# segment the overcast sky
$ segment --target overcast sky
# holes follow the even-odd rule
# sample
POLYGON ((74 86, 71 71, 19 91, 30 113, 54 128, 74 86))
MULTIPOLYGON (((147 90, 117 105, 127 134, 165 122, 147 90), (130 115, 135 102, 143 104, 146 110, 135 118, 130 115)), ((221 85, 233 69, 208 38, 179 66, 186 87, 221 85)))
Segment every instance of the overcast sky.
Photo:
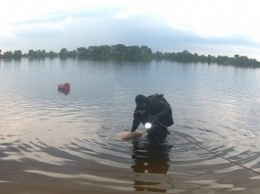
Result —
POLYGON ((71 50, 81 47, 104 45, 124 44, 128 46, 135 45, 141 46, 146 45, 151 48, 154 52, 158 51, 167 52, 180 52, 184 50, 190 51, 191 53, 234 56, 235 54, 244 55, 260 60, 260 37, 259 12, 260 1, 254 0, 151 0, 58 0, 0 0, 0 48, 3 52, 7 51, 22 50, 25 54, 30 49, 42 49, 58 52, 63 48, 71 50))

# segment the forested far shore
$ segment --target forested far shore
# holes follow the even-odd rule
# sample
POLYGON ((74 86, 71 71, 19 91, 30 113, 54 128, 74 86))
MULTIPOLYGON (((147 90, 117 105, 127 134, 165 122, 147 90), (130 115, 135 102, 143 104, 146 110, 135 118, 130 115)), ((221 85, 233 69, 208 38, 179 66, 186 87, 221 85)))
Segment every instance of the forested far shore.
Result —
POLYGON ((24 57, 31 59, 35 59, 54 58, 58 57, 62 59, 72 58, 85 59, 110 60, 152 60, 154 59, 159 60, 164 60, 162 59, 186 63, 196 63, 200 62, 205 63, 215 63, 225 65, 230 65, 248 67, 260 67, 260 62, 255 59, 252 59, 245 56, 234 55, 234 57, 222 56, 203 55, 199 55, 196 53, 193 54, 186 50, 184 50, 181 52, 164 52, 156 51, 155 53, 147 46, 126 46, 123 44, 117 44, 111 46, 107 45, 95 46, 89 46, 88 48, 80 47, 75 50, 70 51, 66 48, 62 48, 59 53, 52 51, 47 52, 44 50, 29 50, 28 53, 24 53, 20 50, 11 51, 7 51, 3 52, 0 48, 0 58, 5 59, 16 59, 18 60, 24 57))

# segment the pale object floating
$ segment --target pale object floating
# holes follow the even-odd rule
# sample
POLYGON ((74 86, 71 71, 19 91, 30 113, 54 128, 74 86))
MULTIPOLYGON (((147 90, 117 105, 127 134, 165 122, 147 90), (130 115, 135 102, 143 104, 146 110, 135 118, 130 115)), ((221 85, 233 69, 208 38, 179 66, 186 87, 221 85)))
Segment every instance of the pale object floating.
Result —
POLYGON ((115 137, 117 138, 115 139, 126 140, 131 139, 136 137, 140 137, 142 134, 142 133, 137 131, 133 132, 123 131, 125 132, 122 132, 118 133, 115 137))

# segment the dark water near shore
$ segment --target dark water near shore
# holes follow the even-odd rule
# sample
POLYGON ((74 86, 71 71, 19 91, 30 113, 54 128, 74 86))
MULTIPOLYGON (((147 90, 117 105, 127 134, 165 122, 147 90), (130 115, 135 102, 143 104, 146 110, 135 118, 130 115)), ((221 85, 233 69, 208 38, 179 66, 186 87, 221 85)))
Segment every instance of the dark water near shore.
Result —
MULTIPOLYGON (((203 64, 183 64, 163 61, 159 62, 154 61, 145 63, 107 62, 67 60, 63 61, 57 60, 31 61, 24 59, 20 61, 0 61, 0 194, 39 194, 128 193, 138 192, 147 193, 162 192, 160 193, 211 194, 230 193, 243 194, 247 193, 260 194, 260 69, 241 68, 203 64), (171 134, 162 145, 152 145, 143 137, 130 141, 120 141, 115 138, 115 134, 129 130, 131 127, 135 96, 140 93, 147 95, 162 92, 172 106, 175 123, 170 129, 171 134), (71 90, 68 96, 57 91, 58 83, 70 82, 71 90)), ((145 131, 141 125, 138 130, 145 131)))

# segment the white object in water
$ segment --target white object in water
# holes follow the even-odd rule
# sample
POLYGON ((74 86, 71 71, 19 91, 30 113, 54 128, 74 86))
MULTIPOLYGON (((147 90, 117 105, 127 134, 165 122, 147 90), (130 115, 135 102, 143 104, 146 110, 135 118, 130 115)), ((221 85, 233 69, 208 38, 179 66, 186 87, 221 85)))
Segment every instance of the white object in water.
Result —
POLYGON ((137 131, 132 132, 124 131, 125 132, 121 132, 116 135, 116 139, 124 140, 133 139, 133 138, 141 136, 142 134, 141 132, 137 132, 137 131))
POLYGON ((146 129, 150 129, 152 126, 152 124, 150 123, 145 123, 145 127, 146 129))

